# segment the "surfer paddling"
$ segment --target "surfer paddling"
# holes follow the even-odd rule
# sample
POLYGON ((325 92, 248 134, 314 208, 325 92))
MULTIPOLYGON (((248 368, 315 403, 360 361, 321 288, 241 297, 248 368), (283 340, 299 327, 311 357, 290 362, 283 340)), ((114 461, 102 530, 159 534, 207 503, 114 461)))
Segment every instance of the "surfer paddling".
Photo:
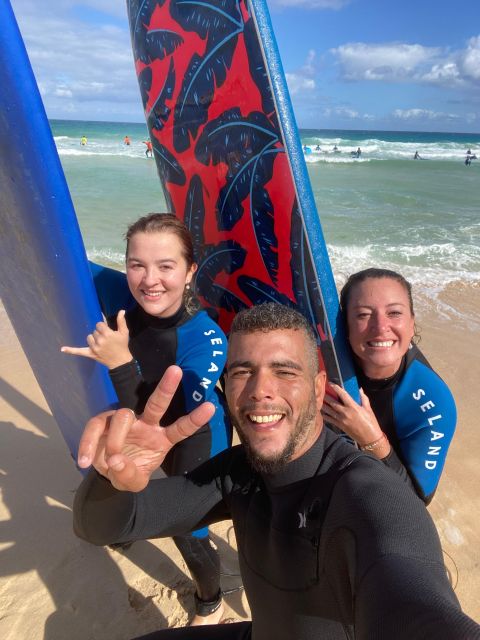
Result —
POLYGON ((360 447, 381 460, 412 486, 420 498, 427 504, 432 500, 439 481, 456 425, 456 409, 453 397, 447 386, 433 369, 415 344, 417 338, 411 286, 400 274, 389 270, 370 268, 350 276, 340 294, 340 302, 356 367, 356 372, 360 387, 361 405, 357 404, 343 388, 332 385, 338 396, 338 400, 326 395, 323 413, 326 420, 352 437, 360 447))
POLYGON ((78 464, 83 468, 94 465, 75 494, 74 527, 77 536, 97 545, 143 538, 183 534, 201 525, 232 518, 237 538, 241 572, 252 614, 252 621, 200 628, 157 631, 144 639, 265 640, 360 639, 480 638, 480 626, 463 613, 447 578, 439 538, 427 510, 406 484, 375 458, 361 453, 324 425, 321 413, 326 375, 318 366, 317 342, 310 326, 301 314, 277 303, 257 305, 236 315, 231 328, 225 381, 229 410, 242 444, 223 452, 185 476, 150 480, 151 475, 174 444, 195 433, 213 415, 214 407, 208 402, 161 430, 155 427, 164 415, 182 374, 177 367, 169 368, 146 404, 142 417, 125 410, 105 412, 88 421, 80 443, 78 464))
MULTIPOLYGON (((90 358, 107 366, 121 406, 141 414, 152 391, 169 365, 180 365, 184 371, 182 382, 165 417, 166 423, 173 421, 205 400, 215 402, 216 413, 191 439, 183 440, 162 461, 162 469, 167 475, 182 476, 209 458, 213 451, 218 452, 227 446, 226 422, 221 398, 216 386, 224 367, 226 356, 226 338, 219 326, 203 310, 199 310, 190 289, 197 266, 194 261, 191 235, 183 223, 172 214, 151 214, 138 220, 127 230, 126 268, 128 285, 137 304, 126 312, 120 311, 117 317, 98 323, 94 332, 87 337, 87 348, 62 347, 63 352, 90 358)), ((207 528, 191 533, 191 529, 178 534, 173 532, 174 540, 194 578, 196 614, 191 625, 213 624, 220 620, 224 610, 220 588, 220 564, 217 552, 212 546, 207 528)))

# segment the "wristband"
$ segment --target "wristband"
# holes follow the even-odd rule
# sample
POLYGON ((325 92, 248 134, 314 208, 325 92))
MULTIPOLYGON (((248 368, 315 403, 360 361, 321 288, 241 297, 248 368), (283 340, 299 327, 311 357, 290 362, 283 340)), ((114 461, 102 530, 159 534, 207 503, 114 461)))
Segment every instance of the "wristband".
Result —
POLYGON ((371 451, 378 447, 385 438, 386 440, 386 436, 384 432, 382 432, 382 435, 376 440, 370 443, 364 444, 366 445, 359 446, 360 451, 371 451))

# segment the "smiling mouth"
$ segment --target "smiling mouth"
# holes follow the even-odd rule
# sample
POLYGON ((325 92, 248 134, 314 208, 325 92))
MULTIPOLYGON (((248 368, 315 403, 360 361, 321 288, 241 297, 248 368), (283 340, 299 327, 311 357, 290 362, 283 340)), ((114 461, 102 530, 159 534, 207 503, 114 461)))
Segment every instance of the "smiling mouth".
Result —
POLYGON ((141 290, 142 294, 145 296, 155 298, 161 297, 164 293, 163 291, 153 291, 141 290))
POLYGON ((263 415, 251 414, 247 414, 248 419, 252 422, 258 424, 265 424, 265 425, 277 423, 285 415, 282 413, 273 413, 275 414, 263 415))
POLYGON ((368 341, 367 343, 369 347, 380 348, 388 348, 393 346, 394 342, 393 340, 387 340, 385 341, 368 341))

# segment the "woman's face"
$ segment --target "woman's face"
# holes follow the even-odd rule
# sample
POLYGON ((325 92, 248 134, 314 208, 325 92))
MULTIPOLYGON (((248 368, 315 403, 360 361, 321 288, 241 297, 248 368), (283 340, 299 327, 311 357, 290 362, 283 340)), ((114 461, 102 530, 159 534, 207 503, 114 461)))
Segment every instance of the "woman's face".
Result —
POLYGON ((402 358, 407 351, 414 333, 414 317, 411 312, 408 294, 402 284, 390 278, 369 278, 355 286, 350 293, 347 309, 347 319, 350 344, 358 362, 367 376, 374 379, 386 378, 394 375, 400 366, 402 358))
POLYGON ((182 244, 176 233, 162 232, 136 233, 130 238, 126 266, 128 285, 133 296, 139 305, 150 315, 162 318, 171 316, 177 312, 182 303, 185 286, 190 282, 197 267, 195 263, 189 268, 182 252, 182 244))

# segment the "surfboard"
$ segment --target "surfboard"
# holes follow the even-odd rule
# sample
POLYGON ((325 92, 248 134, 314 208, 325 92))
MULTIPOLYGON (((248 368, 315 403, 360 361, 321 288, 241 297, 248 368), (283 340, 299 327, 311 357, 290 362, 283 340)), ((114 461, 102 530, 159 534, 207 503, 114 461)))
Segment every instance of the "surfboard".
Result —
POLYGON ((337 292, 283 71, 265 0, 127 0, 136 73, 159 174, 169 208, 186 222, 192 234, 199 266, 196 277, 196 293, 205 306, 215 309, 220 324, 227 333, 235 313, 246 307, 266 301, 274 301, 296 307, 309 319, 317 334, 320 355, 330 380, 342 385, 358 400, 358 390, 339 309, 337 292))
MULTIPOLYGON (((0 296, 36 378, 70 451, 75 459, 80 435, 87 420, 93 415, 112 406, 117 400, 106 369, 83 358, 69 358, 59 352, 62 345, 84 344, 86 336, 102 317, 76 216, 40 95, 9 0, 0 3, 0 21, 2 34, 0 56, 0 296)), ((103 268, 95 271, 101 287, 104 277, 103 268)))

